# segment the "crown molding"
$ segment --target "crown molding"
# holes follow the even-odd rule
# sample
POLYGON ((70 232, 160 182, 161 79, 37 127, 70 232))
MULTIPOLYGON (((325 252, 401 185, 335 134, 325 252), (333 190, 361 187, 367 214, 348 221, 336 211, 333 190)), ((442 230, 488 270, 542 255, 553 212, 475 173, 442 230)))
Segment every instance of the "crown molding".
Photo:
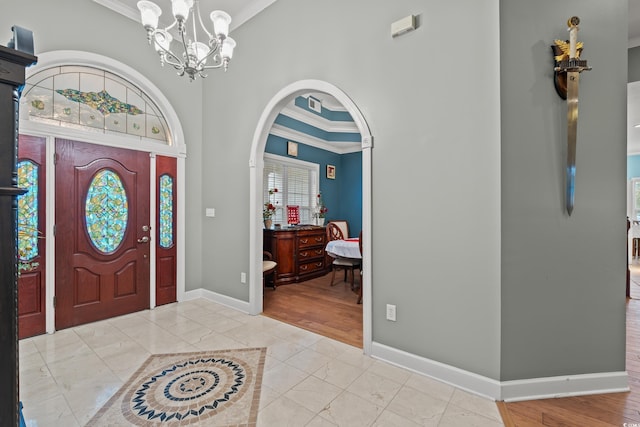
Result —
POLYGON ((361 143, 355 142, 334 142, 330 143, 324 140, 309 135, 274 123, 269 133, 269 134, 291 140, 311 146, 338 154, 345 154, 362 151, 361 143))
POLYGON ((360 133, 354 121, 332 121, 321 116, 307 111, 301 108, 288 106, 282 109, 281 114, 304 123, 308 124, 324 131, 333 133, 337 132, 348 133, 360 133))

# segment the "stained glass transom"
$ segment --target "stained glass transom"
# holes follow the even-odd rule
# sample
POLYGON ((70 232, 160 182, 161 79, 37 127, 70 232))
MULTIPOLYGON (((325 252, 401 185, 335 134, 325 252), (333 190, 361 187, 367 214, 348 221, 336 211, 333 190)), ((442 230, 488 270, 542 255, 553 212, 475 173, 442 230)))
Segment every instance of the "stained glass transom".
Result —
POLYGON ((18 211, 18 258, 22 261, 28 261, 34 259, 38 254, 38 179, 39 169, 38 165, 28 160, 24 160, 17 163, 18 177, 18 187, 27 190, 27 192, 17 197, 18 211))
POLYGON ((98 172, 94 177, 89 187, 87 194, 85 208, 86 227, 92 244, 100 251, 104 253, 111 253, 115 251, 123 240, 126 231, 128 219, 128 201, 125 189, 119 176, 113 171, 106 169, 98 172))
POLYGON ((159 203, 160 207, 160 222, 159 227, 160 239, 160 246, 164 248, 168 248, 172 246, 174 241, 173 224, 174 199, 173 194, 173 178, 166 174, 165 174, 160 177, 159 189, 160 187, 160 199, 159 203))
POLYGON ((26 83, 21 99, 22 107, 27 109, 29 120, 37 121, 96 132, 111 133, 122 133, 171 145, 171 137, 166 120, 152 100, 136 86, 112 73, 94 68, 82 66, 61 66, 43 70, 30 76, 26 83))

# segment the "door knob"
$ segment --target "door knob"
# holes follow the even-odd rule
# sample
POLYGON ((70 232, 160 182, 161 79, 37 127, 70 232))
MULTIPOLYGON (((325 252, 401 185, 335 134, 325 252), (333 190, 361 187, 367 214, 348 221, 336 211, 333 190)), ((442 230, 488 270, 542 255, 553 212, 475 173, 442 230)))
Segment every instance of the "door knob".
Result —
POLYGON ((138 239, 137 242, 140 243, 148 243, 150 240, 151 239, 147 236, 143 236, 143 237, 138 239))

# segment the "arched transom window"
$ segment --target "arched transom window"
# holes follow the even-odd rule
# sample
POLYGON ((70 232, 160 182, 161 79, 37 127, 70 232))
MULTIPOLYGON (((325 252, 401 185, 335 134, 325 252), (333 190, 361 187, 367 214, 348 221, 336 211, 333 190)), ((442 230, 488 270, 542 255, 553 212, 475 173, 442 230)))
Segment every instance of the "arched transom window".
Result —
POLYGON ((172 145, 170 132, 165 119, 156 105, 149 97, 133 84, 110 72, 87 66, 57 66, 40 71, 29 77, 23 91, 21 101, 27 109, 29 120, 99 132, 126 134, 172 145))

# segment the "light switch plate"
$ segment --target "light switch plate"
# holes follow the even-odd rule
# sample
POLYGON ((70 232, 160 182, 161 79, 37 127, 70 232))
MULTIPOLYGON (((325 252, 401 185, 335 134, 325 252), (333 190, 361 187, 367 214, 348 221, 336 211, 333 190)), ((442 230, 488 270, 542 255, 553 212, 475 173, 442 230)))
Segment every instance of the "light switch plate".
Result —
POLYGON ((207 217, 215 217, 215 208, 206 208, 206 213, 205 213, 207 217))

